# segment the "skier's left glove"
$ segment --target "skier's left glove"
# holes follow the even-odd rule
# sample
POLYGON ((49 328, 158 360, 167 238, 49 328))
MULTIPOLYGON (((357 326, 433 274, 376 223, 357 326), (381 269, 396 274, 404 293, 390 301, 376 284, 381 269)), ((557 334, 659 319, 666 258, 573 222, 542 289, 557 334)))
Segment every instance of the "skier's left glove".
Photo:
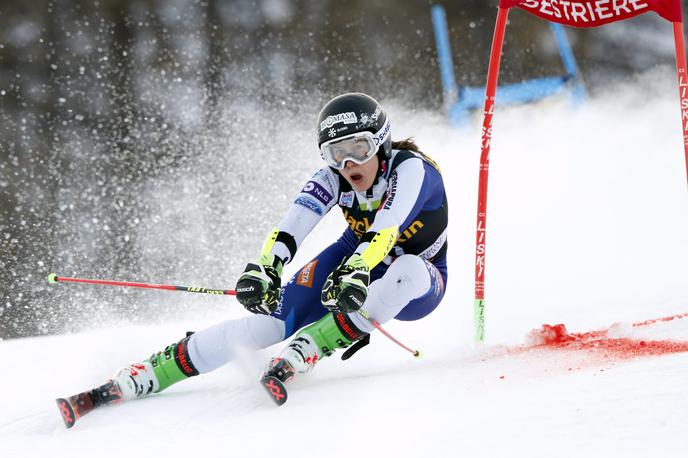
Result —
POLYGON ((262 255, 256 263, 249 263, 240 277, 235 287, 237 300, 248 310, 253 313, 260 314, 269 314, 275 311, 281 299, 281 276, 283 264, 280 258, 271 254, 266 255, 262 255))
POLYGON ((355 253, 341 263, 328 277, 323 287, 321 295, 321 300, 324 306, 329 310, 333 312, 347 313, 356 311, 360 309, 365 301, 367 296, 370 279, 370 274, 368 266, 360 255, 355 253))

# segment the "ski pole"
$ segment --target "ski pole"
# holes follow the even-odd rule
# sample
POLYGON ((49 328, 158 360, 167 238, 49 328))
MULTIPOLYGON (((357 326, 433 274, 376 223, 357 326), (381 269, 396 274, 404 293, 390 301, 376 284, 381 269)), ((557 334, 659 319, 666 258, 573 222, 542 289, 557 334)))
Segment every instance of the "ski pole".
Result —
MULTIPOLYGON (((197 293, 202 293, 214 295, 237 295, 234 290, 211 289, 202 287, 184 286, 130 282, 107 280, 84 279, 58 276, 54 272, 48 275, 48 282, 52 284, 64 282, 114 286, 131 287, 138 288, 157 289, 173 291, 181 291, 197 293)), ((423 356, 419 350, 414 350, 408 347, 395 338, 385 330, 382 327, 378 322, 370 317, 365 311, 359 309, 358 313, 369 322, 384 335, 405 350, 409 352, 416 358, 423 356)))
POLYGON ((382 327, 377 321, 373 319, 363 310, 359 308, 358 312, 361 316, 367 320, 378 330, 384 335, 405 350, 409 352, 416 358, 420 358, 422 355, 419 350, 414 350, 408 347, 395 338, 385 330, 382 327))
POLYGON ((64 277, 60 277, 53 273, 48 275, 48 282, 53 284, 60 282, 82 283, 99 285, 116 286, 153 289, 157 289, 173 291, 181 291, 197 293, 202 293, 214 295, 237 295, 234 290, 211 289, 202 287, 154 284, 106 280, 99 280, 64 277))

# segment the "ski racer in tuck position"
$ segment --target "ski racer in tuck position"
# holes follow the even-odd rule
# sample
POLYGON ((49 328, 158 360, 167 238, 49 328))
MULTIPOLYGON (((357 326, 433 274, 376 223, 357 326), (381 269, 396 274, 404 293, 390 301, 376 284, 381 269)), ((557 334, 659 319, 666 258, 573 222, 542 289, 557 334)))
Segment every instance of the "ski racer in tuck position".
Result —
MULTIPOLYGON (((120 370, 113 380, 87 393, 94 407, 116 401, 136 399, 161 391, 186 378, 211 371, 229 362, 235 347, 262 349, 295 336, 278 356, 270 361, 262 381, 278 405, 286 400, 285 382, 312 369, 321 358, 331 355, 335 349, 349 347, 343 359, 368 343, 374 320, 382 324, 392 319, 411 321, 425 317, 438 306, 445 292, 447 277, 446 263, 448 206, 444 184, 437 165, 409 139, 397 142, 391 140, 390 120, 377 101, 363 93, 347 93, 334 98, 325 105, 317 119, 318 146, 326 164, 305 184, 282 220, 268 235, 258 259, 248 264, 236 285, 236 298, 252 315, 236 320, 229 320, 189 335, 143 361, 120 370), (283 266, 292 260, 301 242, 331 208, 338 204, 349 226, 338 239, 309 262, 285 285, 280 285, 283 266)), ((69 406, 61 405, 61 411, 79 408, 73 401, 69 406)))

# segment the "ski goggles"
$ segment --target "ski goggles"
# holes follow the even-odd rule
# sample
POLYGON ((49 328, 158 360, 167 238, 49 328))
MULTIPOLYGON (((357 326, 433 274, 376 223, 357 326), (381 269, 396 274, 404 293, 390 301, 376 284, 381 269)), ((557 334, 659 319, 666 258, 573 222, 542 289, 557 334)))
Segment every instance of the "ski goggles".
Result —
POLYGON ((365 163, 373 157, 389 136, 390 130, 388 120, 381 130, 374 134, 368 131, 358 132, 325 142, 321 146, 321 153, 322 157, 328 165, 336 169, 340 170, 344 168, 346 161, 351 161, 359 165, 365 163))
POLYGON ((326 142, 321 145, 321 154, 326 163, 332 167, 340 170, 344 168, 346 161, 350 160, 360 165, 368 161, 376 153, 378 148, 376 146, 371 132, 358 132, 341 138, 326 142))

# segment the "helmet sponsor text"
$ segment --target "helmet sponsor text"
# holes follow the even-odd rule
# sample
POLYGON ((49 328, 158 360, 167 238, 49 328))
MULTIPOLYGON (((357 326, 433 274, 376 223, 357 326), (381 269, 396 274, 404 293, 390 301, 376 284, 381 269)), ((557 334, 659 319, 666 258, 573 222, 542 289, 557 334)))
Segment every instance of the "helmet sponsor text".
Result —
POLYGON ((345 113, 341 113, 334 115, 329 116, 324 120, 320 124, 320 131, 324 131, 324 130, 329 128, 336 124, 340 123, 349 124, 354 124, 358 122, 357 114, 353 112, 347 112, 345 113))
POLYGON ((391 126, 391 125, 388 119, 384 125, 382 129, 375 134, 373 138, 376 146, 380 146, 383 144, 390 132, 391 126))

